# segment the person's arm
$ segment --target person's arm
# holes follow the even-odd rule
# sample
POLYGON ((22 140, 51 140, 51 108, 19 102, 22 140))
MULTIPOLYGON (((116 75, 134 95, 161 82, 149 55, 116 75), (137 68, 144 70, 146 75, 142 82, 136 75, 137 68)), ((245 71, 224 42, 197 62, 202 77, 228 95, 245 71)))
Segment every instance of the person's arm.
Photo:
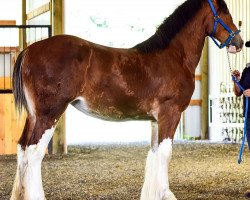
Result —
MULTIPOLYGON (((234 92, 236 96, 241 96, 242 95, 242 91, 241 90, 235 82, 234 83, 234 92)), ((241 79, 241 75, 239 71, 238 70, 234 70, 232 73, 232 75, 234 75, 238 81, 239 80, 241 79)))
POLYGON ((243 92, 244 96, 249 97, 250 97, 250 89, 247 89, 243 92))

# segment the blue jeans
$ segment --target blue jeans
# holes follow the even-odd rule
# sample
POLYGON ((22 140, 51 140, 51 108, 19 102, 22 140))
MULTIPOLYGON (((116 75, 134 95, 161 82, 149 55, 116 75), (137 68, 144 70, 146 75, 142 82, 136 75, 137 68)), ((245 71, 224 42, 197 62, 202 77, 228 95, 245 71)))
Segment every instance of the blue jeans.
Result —
POLYGON ((247 134, 246 135, 248 145, 249 151, 250 149, 250 118, 245 119, 247 120, 246 125, 247 134))

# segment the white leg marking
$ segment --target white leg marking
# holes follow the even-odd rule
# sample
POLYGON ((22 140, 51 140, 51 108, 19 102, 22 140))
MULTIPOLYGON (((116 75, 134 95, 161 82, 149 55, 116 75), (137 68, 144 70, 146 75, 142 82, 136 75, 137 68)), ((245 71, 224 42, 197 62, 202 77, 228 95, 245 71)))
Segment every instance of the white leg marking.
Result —
POLYGON ((23 189, 21 183, 20 177, 21 175, 21 171, 23 171, 19 169, 23 169, 24 161, 23 156, 24 158, 24 151, 22 150, 20 145, 17 145, 17 170, 15 179, 12 191, 11 200, 20 200, 24 199, 23 189))
POLYGON ((11 200, 45 200, 44 190, 42 184, 41 167, 42 161, 46 151, 47 146, 53 135, 55 128, 53 127, 45 132, 42 137, 39 141, 37 145, 33 145, 26 147, 25 151, 22 150, 20 145, 17 146, 18 150, 17 156, 18 160, 17 172, 12 192, 11 200))
POLYGON ((29 113, 31 116, 35 116, 35 113, 33 101, 29 93, 28 92, 27 88, 24 86, 25 100, 26 98, 29 113))
POLYGON ((156 152, 152 152, 152 150, 149 151, 146 163, 146 166, 145 171, 146 171, 144 184, 142 189, 141 196, 141 200, 176 200, 174 194, 170 191, 169 187, 168 174, 168 169, 172 154, 172 141, 169 139, 165 139, 159 146, 156 152))
POLYGON ((151 123, 152 134, 151 132, 151 148, 153 152, 157 152, 156 151, 158 148, 158 123, 153 121, 151 123))

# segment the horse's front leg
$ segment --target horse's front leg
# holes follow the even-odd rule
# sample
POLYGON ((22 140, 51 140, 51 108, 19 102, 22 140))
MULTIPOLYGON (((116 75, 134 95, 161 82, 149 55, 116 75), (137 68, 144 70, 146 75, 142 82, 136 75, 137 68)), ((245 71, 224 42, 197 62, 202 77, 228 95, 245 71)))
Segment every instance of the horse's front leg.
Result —
POLYGON ((172 153, 172 140, 174 136, 175 131, 180 119, 181 113, 177 107, 171 106, 167 109, 163 109, 159 111, 158 118, 158 122, 152 122, 152 135, 153 135, 151 144, 158 144, 158 148, 155 148, 155 145, 152 145, 147 158, 145 172, 145 179, 141 195, 141 200, 174 200, 176 199, 173 193, 169 190, 168 172, 169 164, 171 159, 172 153), (156 134, 159 137, 155 137, 156 134))

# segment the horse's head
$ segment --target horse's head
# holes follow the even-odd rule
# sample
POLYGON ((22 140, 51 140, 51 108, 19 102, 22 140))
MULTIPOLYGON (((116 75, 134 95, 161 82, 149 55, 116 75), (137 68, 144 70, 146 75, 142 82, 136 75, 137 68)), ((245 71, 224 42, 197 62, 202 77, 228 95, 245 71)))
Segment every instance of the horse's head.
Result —
POLYGON ((238 30, 236 26, 233 22, 233 21, 232 17, 224 0, 206 0, 208 3, 208 7, 209 11, 208 20, 207 33, 213 40, 218 47, 221 48, 227 47, 228 51, 232 53, 236 53, 240 51, 242 49, 244 42, 239 34, 240 30, 238 30), (215 40, 217 40, 222 44, 220 44, 215 40))

